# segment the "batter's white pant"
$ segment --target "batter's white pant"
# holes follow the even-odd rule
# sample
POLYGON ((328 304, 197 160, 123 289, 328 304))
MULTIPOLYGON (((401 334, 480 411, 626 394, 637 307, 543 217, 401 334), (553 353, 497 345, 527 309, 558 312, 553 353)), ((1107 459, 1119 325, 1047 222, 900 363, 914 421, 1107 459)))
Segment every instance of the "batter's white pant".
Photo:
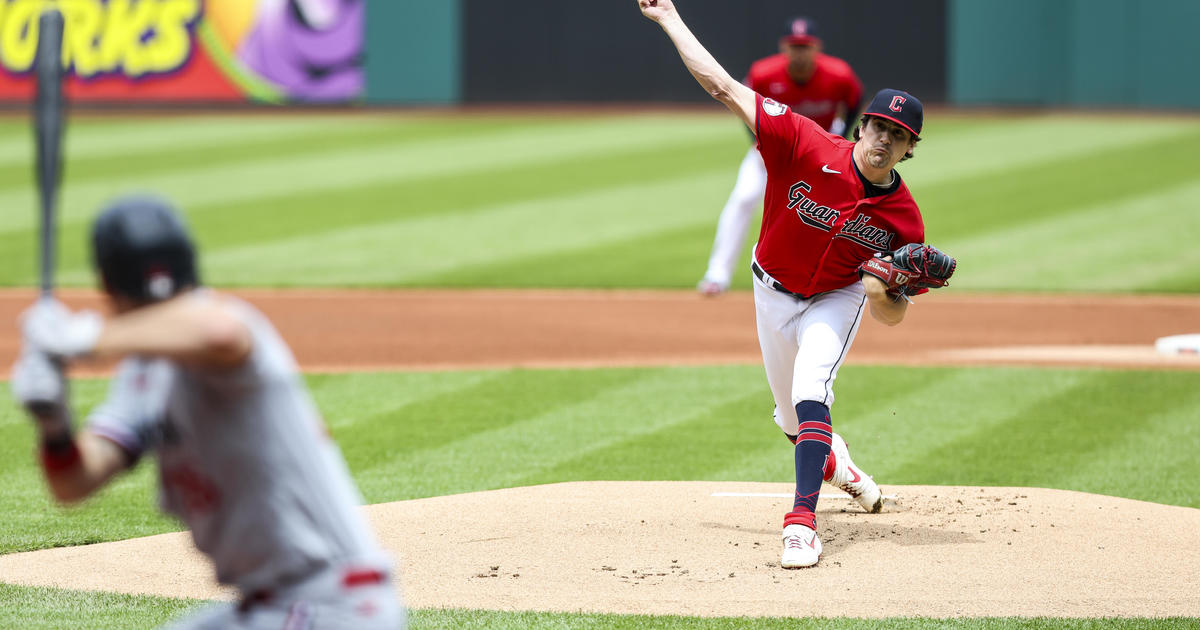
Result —
POLYGON ((775 401, 775 422, 787 435, 797 435, 799 425, 794 406, 801 401, 810 400, 832 407, 834 401, 833 384, 851 346, 864 316, 866 303, 865 291, 860 283, 818 295, 806 300, 793 297, 770 288, 754 276, 754 294, 758 335, 767 379, 775 401))
POLYGON ((394 584, 389 579, 377 584, 344 586, 342 571, 329 569, 298 584, 282 589, 266 601, 242 607, 237 603, 223 603, 207 606, 197 613, 165 626, 160 630, 398 630, 407 627, 406 612, 401 604, 394 584))
POLYGON ((703 280, 728 288, 743 246, 750 221, 765 194, 767 175, 764 162, 757 149, 752 145, 741 163, 735 185, 719 217, 713 247, 703 280))

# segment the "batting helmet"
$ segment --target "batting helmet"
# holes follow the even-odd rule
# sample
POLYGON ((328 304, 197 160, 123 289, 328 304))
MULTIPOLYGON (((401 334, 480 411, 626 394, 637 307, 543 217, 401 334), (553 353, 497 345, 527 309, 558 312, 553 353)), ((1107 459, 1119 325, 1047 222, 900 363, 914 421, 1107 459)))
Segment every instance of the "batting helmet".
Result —
POLYGON ((92 227, 92 240, 94 263, 108 293, 123 296, 138 302, 152 302, 168 298, 186 288, 199 284, 195 262, 195 250, 186 226, 170 202, 158 197, 146 195, 131 195, 114 200, 99 214, 92 227))

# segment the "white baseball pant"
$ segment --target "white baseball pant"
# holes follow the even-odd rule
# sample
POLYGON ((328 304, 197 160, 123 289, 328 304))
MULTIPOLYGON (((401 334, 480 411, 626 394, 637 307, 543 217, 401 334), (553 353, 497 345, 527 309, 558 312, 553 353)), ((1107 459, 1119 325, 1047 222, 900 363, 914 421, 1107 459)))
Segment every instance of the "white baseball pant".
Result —
POLYGON ((846 287, 817 295, 809 299, 799 299, 771 288, 754 276, 754 294, 759 342, 769 386, 775 401, 775 422, 787 435, 796 435, 800 429, 794 405, 805 400, 817 401, 831 408, 834 401, 833 384, 857 333, 865 311, 866 299, 862 285, 856 282, 846 287))

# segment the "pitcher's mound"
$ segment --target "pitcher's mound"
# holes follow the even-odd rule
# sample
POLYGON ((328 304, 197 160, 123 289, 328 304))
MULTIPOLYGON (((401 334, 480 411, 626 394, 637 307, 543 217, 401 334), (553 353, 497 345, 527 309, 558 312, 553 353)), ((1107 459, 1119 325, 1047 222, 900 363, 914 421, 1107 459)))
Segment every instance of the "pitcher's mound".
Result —
MULTIPOLYGON (((791 485, 730 482, 575 482, 456 495, 378 505, 366 509, 384 544, 402 558, 404 594, 409 606, 721 616, 936 617, 969 616, 1200 616, 1200 510, 1067 491, 1021 488, 885 486, 885 511, 867 515, 845 495, 823 495, 817 512, 824 553, 817 568, 788 571, 779 567, 781 518, 791 505, 791 485)), ((194 597, 223 596, 206 581, 208 569, 188 547, 186 534, 171 534, 128 541, 0 557, 0 575, 4 581, 194 597)))

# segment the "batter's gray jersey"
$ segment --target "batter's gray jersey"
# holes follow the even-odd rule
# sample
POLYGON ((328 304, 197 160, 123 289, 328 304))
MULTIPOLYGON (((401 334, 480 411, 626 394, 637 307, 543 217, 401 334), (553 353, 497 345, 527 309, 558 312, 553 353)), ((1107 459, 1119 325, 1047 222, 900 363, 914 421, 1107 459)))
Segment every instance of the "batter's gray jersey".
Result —
POLYGON ((358 508, 362 502, 338 448, 330 438, 297 369, 290 351, 264 316, 248 304, 202 289, 176 299, 226 300, 250 330, 254 345, 245 364, 227 371, 194 368, 162 359, 128 358, 121 363, 106 401, 90 416, 89 430, 118 444, 136 460, 146 451, 156 451, 160 475, 161 507, 183 519, 192 532, 196 546, 213 560, 219 582, 236 585, 243 593, 280 588, 326 567, 349 566, 376 568, 386 573, 391 567, 358 508))

